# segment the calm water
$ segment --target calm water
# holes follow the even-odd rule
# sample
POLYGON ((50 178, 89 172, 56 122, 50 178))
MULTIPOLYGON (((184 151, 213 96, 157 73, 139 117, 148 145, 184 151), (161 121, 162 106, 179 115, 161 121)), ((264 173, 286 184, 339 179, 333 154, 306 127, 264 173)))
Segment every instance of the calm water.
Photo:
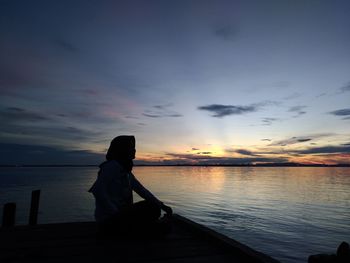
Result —
MULTIPOLYGON (((227 167, 136 167, 133 171, 139 180, 162 200, 172 206, 175 212, 188 217, 197 222, 205 225, 285 262, 306 262, 308 255, 321 252, 332 253, 341 241, 350 241, 350 168, 285 168, 275 167, 271 168, 227 167)), ((97 168, 0 168, 0 205, 9 202, 17 202, 17 224, 27 224, 31 191, 37 189, 42 189, 40 207, 39 222, 43 223, 93 220, 94 199, 87 191, 95 179, 97 168)))

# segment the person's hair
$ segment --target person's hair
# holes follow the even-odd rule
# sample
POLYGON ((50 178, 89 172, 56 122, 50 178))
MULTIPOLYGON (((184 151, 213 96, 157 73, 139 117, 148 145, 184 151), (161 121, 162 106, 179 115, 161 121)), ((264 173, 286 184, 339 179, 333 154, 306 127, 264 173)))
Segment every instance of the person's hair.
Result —
POLYGON ((130 149, 136 148, 135 147, 135 137, 131 135, 122 135, 116 137, 111 141, 110 146, 107 152, 106 156, 106 160, 108 161, 113 160, 117 160, 127 171, 131 171, 133 164, 132 158, 130 158, 130 149))

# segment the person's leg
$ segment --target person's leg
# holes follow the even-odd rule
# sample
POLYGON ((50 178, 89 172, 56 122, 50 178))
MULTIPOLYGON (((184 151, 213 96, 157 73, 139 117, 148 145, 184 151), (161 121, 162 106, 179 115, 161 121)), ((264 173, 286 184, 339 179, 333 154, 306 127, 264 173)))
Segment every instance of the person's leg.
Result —
POLYGON ((146 200, 144 200, 133 204, 130 210, 130 214, 129 215, 133 218, 130 218, 132 222, 140 224, 148 224, 152 222, 156 222, 159 218, 161 214, 161 209, 157 205, 150 202, 146 200))
POLYGON ((126 208, 119 213, 114 217, 104 223, 100 228, 104 234, 108 236, 135 237, 155 237, 164 236, 169 233, 171 229, 171 225, 169 221, 160 221, 161 209, 156 205, 148 201, 144 200, 136 203, 126 208))
POLYGON ((129 220, 132 224, 132 231, 134 235, 141 237, 141 236, 146 237, 157 237, 157 238, 165 236, 171 232, 171 223, 169 219, 165 220, 160 220, 161 210, 157 205, 145 200, 146 201, 141 201, 136 203, 132 206, 130 215, 133 217, 129 220))
POLYGON ((118 216, 116 216, 102 222, 99 222, 98 225, 98 233, 99 237, 106 238, 112 237, 119 236, 122 234, 125 234, 126 230, 125 228, 121 227, 121 221, 118 216))

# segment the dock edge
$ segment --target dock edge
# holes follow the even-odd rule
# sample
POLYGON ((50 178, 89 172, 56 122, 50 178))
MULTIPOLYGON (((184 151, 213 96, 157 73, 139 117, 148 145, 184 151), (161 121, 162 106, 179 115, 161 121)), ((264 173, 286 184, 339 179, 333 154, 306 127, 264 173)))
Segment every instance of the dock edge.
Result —
POLYGON ((174 221, 175 221, 187 228, 190 231, 194 232, 204 238, 209 240, 222 246, 229 251, 237 254, 242 260, 247 262, 266 263, 279 263, 281 262, 261 252, 259 252, 235 240, 217 232, 207 227, 197 223, 189 219, 175 213, 172 217, 174 221))

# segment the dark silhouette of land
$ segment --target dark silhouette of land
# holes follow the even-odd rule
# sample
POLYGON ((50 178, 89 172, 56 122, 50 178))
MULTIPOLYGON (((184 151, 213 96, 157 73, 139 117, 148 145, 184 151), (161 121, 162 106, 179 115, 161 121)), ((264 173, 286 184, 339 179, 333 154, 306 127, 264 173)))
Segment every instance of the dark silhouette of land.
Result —
MULTIPOLYGON (((143 167, 147 166, 152 167, 164 166, 171 167, 185 166, 204 167, 350 167, 350 163, 338 164, 307 164, 299 163, 287 162, 285 163, 265 163, 253 164, 249 163, 243 164, 191 164, 184 163, 172 164, 135 164, 135 166, 139 166, 143 167)), ((33 164, 27 165, 29 164, 19 165, 0 165, 0 167, 97 167, 97 164, 55 164, 49 165, 33 164)))

